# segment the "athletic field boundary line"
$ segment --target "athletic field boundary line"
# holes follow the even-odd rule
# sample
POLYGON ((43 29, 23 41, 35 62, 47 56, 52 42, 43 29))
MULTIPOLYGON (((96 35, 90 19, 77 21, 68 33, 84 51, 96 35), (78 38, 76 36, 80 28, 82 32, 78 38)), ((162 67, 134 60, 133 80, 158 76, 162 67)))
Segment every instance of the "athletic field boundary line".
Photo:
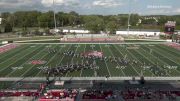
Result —
MULTIPOLYGON (((103 77, 57 77, 57 78, 53 77, 49 77, 50 80, 53 80, 55 78, 56 81, 59 81, 59 78, 61 79, 60 80, 64 81, 75 80, 79 81, 80 80, 89 80, 87 81, 96 80, 98 81, 103 80, 113 81, 117 81, 120 80, 118 81, 127 80, 132 80, 132 78, 135 78, 135 80, 141 80, 141 78, 139 77, 108 77, 110 78, 103 77)), ((0 81, 20 81, 18 80, 27 81, 46 81, 46 77, 25 77, 27 78, 21 77, 5 77, 3 78, 4 77, 0 78, 0 81)), ((151 80, 154 81, 175 81, 180 80, 180 77, 144 77, 144 80, 151 81, 151 80)))
POLYGON ((4 44, 3 46, 3 43, 1 47, 0 45, 0 48, 10 45, 11 43, 7 44, 4 44))
POLYGON ((37 42, 41 41, 43 42, 44 41, 53 41, 58 40, 60 43, 60 40, 58 39, 43 39, 41 40, 31 40, 19 41, 14 41, 15 43, 24 42, 36 42, 39 41, 37 42))
POLYGON ((72 43, 68 42, 70 43, 14 43, 17 44, 53 44, 51 45, 55 44, 123 44, 121 45, 125 44, 123 45, 128 44, 163 44, 172 43, 170 42, 129 42, 115 43, 104 43, 106 42, 102 43, 99 42, 99 43, 96 42, 96 43, 91 42, 93 43, 88 42, 90 43, 77 43, 79 42, 75 43, 77 42, 72 43))

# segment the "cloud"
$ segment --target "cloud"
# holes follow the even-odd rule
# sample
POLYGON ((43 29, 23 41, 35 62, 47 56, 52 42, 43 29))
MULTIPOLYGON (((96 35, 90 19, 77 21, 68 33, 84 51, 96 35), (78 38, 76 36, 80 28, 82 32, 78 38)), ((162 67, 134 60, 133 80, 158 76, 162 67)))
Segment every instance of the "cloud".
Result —
MULTIPOLYGON (((81 14, 113 14, 128 13, 129 11, 128 6, 129 2, 127 1, 132 1, 130 2, 132 6, 131 9, 132 12, 139 13, 146 15, 155 14, 165 14, 169 15, 176 14, 180 14, 180 9, 178 5, 180 2, 180 0, 174 0, 174 3, 173 1, 172 6, 165 6, 169 4, 169 2, 165 3, 167 2, 164 3, 164 0, 158 1, 159 2, 154 1, 153 4, 151 1, 153 0, 55 0, 55 7, 54 7, 56 11, 65 11, 63 12, 75 11, 81 14), (159 6, 155 3, 161 4, 164 6, 159 6), (108 10, 108 11, 105 10, 109 9, 108 10)), ((48 11, 53 9, 51 8, 54 0, 0 0, 0 13, 3 12, 7 12, 24 11, 35 10, 44 11, 48 11)), ((169 0, 165 0, 167 1, 169 0)))
POLYGON ((10 8, 21 6, 31 6, 35 4, 35 1, 31 0, 0 0, 0 7, 4 7, 3 8, 5 7, 10 8))
POLYGON ((165 9, 152 9, 145 12, 143 12, 141 13, 147 14, 151 14, 156 15, 154 14, 159 15, 160 14, 165 15, 169 15, 180 14, 180 8, 173 8, 169 9, 163 8, 165 9))
POLYGON ((171 9, 160 9, 156 10, 150 10, 142 13, 146 14, 150 15, 148 14, 157 15, 170 15, 179 14, 180 13, 180 9, 173 10, 171 9))
MULTIPOLYGON (((79 2, 78 0, 54 0, 55 5, 59 5, 72 6, 76 6, 80 3, 79 2)), ((42 3, 45 7, 49 7, 53 5, 53 0, 41 0, 41 5, 42 3)))
POLYGON ((172 13, 168 10, 160 9, 156 10, 150 10, 145 13, 150 14, 154 14, 152 15, 158 14, 156 15, 161 14, 167 14, 172 13))
MULTIPOLYGON (((44 6, 48 7, 53 5, 53 0, 42 0, 41 2, 44 6)), ((64 2, 64 0, 56 0, 54 1, 57 5, 57 2, 59 4, 63 4, 64 2)))
POLYGON ((92 5, 94 6, 98 6, 109 7, 114 7, 123 5, 123 4, 117 1, 113 0, 96 0, 98 1, 94 1, 92 5))
POLYGON ((180 11, 180 8, 178 8, 174 10, 174 13, 178 13, 179 15, 180 11))

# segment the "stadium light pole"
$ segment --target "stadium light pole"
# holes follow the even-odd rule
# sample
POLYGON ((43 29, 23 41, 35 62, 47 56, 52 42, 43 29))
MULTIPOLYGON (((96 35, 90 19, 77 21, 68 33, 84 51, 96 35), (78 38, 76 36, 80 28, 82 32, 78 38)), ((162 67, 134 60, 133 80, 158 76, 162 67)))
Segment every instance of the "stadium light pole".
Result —
POLYGON ((130 19, 131 15, 130 8, 130 0, 128 0, 129 7, 129 11, 127 12, 129 12, 128 17, 128 30, 127 35, 129 35, 130 27, 130 19))
MULTIPOLYGON (((54 22, 55 32, 57 28, 56 22, 56 19, 55 8, 53 8, 54 16, 54 22)), ((53 7, 55 7, 55 0, 53 0, 53 7)))
POLYGON ((128 34, 129 36, 130 26, 130 18, 131 14, 129 14, 128 19, 128 34))
POLYGON ((2 23, 2 18, 0 18, 0 26, 2 23))

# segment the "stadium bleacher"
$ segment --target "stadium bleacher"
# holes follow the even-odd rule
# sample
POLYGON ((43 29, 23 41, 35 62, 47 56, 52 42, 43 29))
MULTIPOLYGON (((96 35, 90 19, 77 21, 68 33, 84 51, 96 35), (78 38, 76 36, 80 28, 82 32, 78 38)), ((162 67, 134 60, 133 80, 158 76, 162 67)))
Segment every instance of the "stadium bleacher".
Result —
POLYGON ((109 36, 106 34, 78 34, 76 35, 68 35, 64 36, 64 38, 60 41, 65 42, 122 42, 125 40, 120 36, 109 36))
POLYGON ((78 93, 77 90, 72 89, 74 90, 67 90, 63 89, 65 90, 50 90, 46 92, 48 93, 44 93, 44 97, 43 95, 39 100, 40 101, 53 101, 55 98, 56 100, 57 101, 57 100, 62 101, 75 101, 77 94, 78 93))

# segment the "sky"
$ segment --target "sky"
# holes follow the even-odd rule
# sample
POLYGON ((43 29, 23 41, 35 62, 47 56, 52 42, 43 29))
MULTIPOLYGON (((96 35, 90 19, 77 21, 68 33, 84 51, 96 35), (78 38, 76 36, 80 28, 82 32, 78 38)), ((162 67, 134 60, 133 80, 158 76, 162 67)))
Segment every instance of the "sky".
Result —
POLYGON ((75 11, 80 14, 85 15, 94 14, 111 15, 124 14, 128 14, 129 12, 133 13, 137 13, 141 15, 180 15, 180 0, 55 0, 54 3, 54 7, 53 4, 53 0, 0 0, 0 13, 3 12, 9 12, 22 11, 36 10, 45 12, 51 10, 55 10, 56 12, 61 11, 67 12, 74 11, 75 11))

